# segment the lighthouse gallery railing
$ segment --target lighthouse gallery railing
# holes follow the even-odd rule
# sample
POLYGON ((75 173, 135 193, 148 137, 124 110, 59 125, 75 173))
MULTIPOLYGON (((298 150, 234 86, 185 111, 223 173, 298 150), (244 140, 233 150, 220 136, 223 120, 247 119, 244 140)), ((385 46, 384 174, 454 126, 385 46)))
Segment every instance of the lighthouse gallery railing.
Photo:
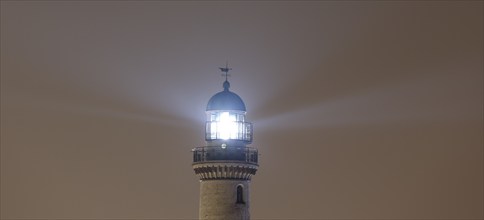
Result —
POLYGON ((219 146, 207 146, 203 147, 197 147, 192 150, 193 154, 193 163, 215 161, 213 162, 222 161, 234 161, 250 163, 257 164, 258 162, 258 151, 256 148, 248 147, 229 147, 223 148, 219 146))

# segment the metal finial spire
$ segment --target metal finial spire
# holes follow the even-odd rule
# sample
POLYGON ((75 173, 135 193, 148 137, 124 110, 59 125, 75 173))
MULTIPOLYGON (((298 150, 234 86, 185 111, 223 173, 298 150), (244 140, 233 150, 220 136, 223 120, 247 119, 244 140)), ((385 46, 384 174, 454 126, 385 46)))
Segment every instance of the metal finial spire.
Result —
POLYGON ((219 69, 223 72, 225 72, 221 75, 224 76, 225 76, 225 81, 228 81, 228 76, 229 76, 231 75, 227 73, 231 70, 233 69, 231 68, 228 67, 228 62, 227 60, 225 68, 223 67, 219 67, 219 69))

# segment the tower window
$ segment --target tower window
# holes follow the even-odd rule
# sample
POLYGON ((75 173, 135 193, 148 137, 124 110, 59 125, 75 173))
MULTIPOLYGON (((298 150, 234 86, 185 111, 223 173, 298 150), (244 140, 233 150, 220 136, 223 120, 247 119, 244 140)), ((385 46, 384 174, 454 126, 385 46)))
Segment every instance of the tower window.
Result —
POLYGON ((239 204, 245 204, 243 196, 243 188, 240 184, 239 186, 238 184, 236 192, 237 195, 237 199, 236 203, 239 204))

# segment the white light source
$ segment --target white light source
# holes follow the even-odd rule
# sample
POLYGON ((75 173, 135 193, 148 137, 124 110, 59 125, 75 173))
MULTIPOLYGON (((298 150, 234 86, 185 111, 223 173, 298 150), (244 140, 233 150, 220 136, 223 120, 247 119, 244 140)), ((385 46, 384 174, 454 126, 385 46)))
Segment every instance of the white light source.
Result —
POLYGON ((251 133, 251 123, 245 121, 245 116, 243 112, 225 111, 211 111, 207 113, 206 136, 206 140, 238 140, 242 141, 251 142, 252 138, 251 133))
POLYGON ((229 112, 221 112, 219 117, 219 121, 217 124, 217 130, 220 134, 220 138, 226 140, 230 138, 235 138, 237 134, 237 124, 235 123, 236 119, 234 115, 229 114, 229 112))

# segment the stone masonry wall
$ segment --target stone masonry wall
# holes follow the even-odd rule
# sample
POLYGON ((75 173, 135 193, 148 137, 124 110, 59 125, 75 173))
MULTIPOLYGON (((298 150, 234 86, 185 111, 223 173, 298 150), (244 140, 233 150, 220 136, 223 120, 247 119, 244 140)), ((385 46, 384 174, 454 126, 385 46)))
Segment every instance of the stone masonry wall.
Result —
POLYGON ((203 220, 250 220, 249 209, 249 180, 202 180, 200 186, 200 207, 199 218, 203 220), (243 197, 244 203, 237 203, 237 188, 240 184, 243 188, 243 197))

